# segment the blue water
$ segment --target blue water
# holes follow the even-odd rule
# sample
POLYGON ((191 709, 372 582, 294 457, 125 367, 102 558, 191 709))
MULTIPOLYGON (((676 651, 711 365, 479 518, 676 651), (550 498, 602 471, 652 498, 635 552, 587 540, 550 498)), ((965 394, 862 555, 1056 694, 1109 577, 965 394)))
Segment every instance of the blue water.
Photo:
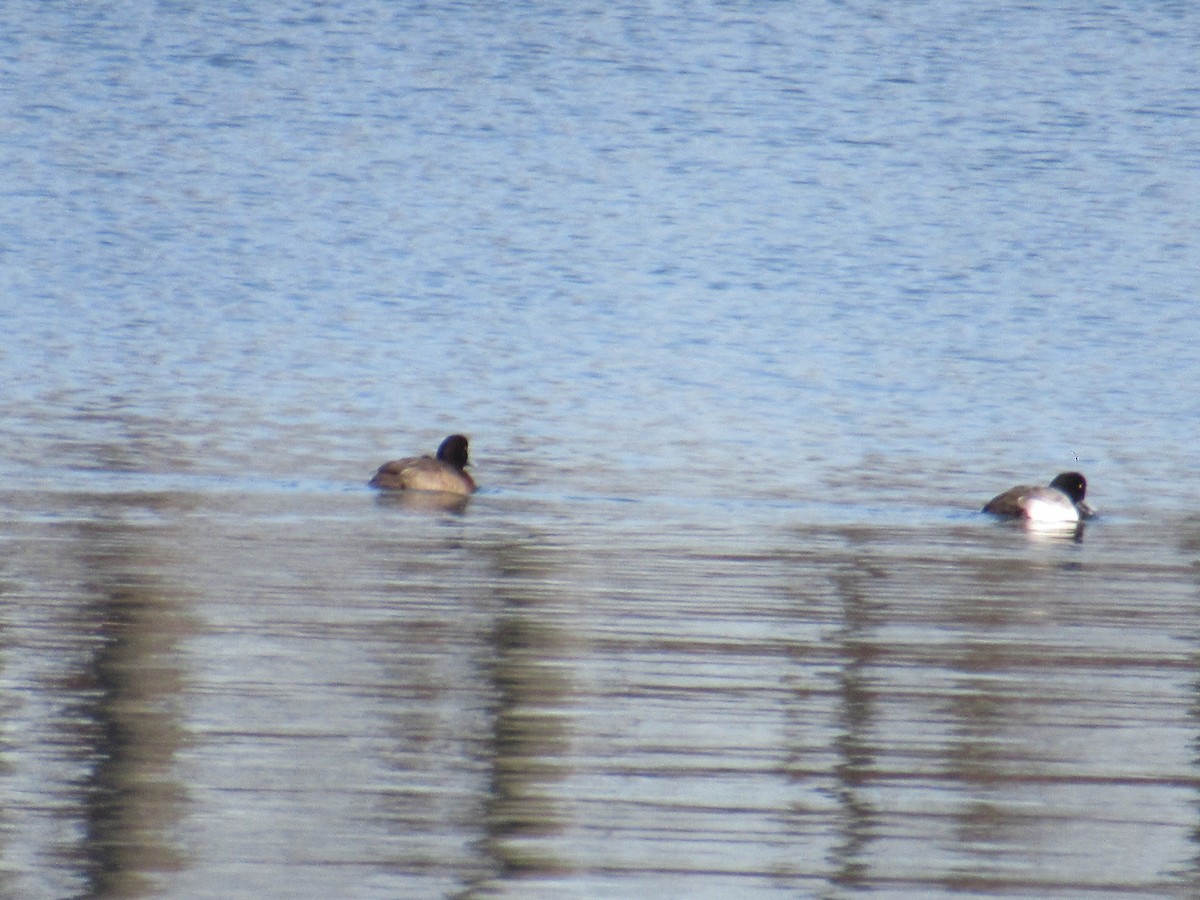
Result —
POLYGON ((0 427, 4 436, 0 584, 0 675, 9 704, 0 751, 0 892, 20 896, 843 896, 1189 894, 1196 889, 1195 565, 1200 544, 1200 354, 1194 302, 1200 283, 1200 14, 1190 4, 1028 4, 990 8, 951 0, 910 4, 257 4, 14 5, 0 40, 0 427), (363 485, 382 460, 432 449, 451 430, 469 433, 479 493, 460 515, 426 514, 376 499, 363 485), (984 523, 974 512, 999 489, 1081 469, 1102 517, 1073 543, 984 523))

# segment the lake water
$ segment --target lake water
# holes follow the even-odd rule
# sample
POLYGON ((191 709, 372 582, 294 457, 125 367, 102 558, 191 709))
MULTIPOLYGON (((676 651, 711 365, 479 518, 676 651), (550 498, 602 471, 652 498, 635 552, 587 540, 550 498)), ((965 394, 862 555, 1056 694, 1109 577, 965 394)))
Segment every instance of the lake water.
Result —
POLYGON ((12 3, 0 42, 0 430, 0 897, 31 898, 1193 897, 1200 895, 1200 343, 1200 8, 1183 2, 586 4, 163 3, 12 3), (459 429, 470 435, 479 493, 458 510, 377 495, 364 484, 382 460, 427 451, 459 429), (978 514, 993 493, 1067 469, 1085 471, 1100 516, 1077 534, 1038 534, 978 514))

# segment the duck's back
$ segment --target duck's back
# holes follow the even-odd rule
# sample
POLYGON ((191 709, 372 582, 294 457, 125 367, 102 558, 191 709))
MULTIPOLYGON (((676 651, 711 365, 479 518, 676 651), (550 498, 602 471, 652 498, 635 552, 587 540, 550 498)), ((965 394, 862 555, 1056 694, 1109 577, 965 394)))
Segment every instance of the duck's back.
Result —
POLYGON ((1004 516, 1023 516, 1024 512, 1022 501, 1036 486, 1018 485, 994 497, 984 506, 982 511, 986 513, 1004 516))
POLYGON ((473 479, 463 470, 429 456, 402 458, 382 465, 370 482, 371 486, 387 490, 414 490, 437 491, 460 494, 474 493, 475 487, 473 479))

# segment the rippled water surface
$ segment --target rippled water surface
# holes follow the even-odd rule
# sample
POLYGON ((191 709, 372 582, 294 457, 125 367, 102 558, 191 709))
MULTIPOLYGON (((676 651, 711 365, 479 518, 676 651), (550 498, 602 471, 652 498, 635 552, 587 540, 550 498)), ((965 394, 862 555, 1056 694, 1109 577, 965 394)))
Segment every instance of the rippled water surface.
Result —
POLYGON ((1188 3, 976 5, 944 3, 606 5, 500 4, 15 4, 0 38, 0 380, 0 897, 1191 897, 1200 894, 1200 344, 1194 303, 1200 283, 1200 15, 1188 3), (478 493, 462 506, 374 494, 364 483, 383 459, 430 450, 457 429, 470 434, 478 493), (1080 468, 1101 515, 1078 531, 1039 533, 984 519, 977 509, 1001 488, 1080 468))

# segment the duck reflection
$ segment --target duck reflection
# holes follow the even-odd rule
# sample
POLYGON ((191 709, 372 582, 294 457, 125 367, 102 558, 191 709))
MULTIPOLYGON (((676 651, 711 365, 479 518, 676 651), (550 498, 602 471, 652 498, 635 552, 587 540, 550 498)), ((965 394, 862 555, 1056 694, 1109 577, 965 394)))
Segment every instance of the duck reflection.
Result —
POLYGON ((470 496, 441 491, 388 491, 377 494, 376 503, 381 507, 397 509, 416 514, 434 514, 445 513, 460 515, 464 513, 470 500, 470 496))
POLYGON ((1030 539, 1038 543, 1052 544, 1057 543, 1082 543, 1086 526, 1083 522, 1053 523, 1046 523, 1030 521, 1022 521, 1013 524, 1023 529, 1030 539))

